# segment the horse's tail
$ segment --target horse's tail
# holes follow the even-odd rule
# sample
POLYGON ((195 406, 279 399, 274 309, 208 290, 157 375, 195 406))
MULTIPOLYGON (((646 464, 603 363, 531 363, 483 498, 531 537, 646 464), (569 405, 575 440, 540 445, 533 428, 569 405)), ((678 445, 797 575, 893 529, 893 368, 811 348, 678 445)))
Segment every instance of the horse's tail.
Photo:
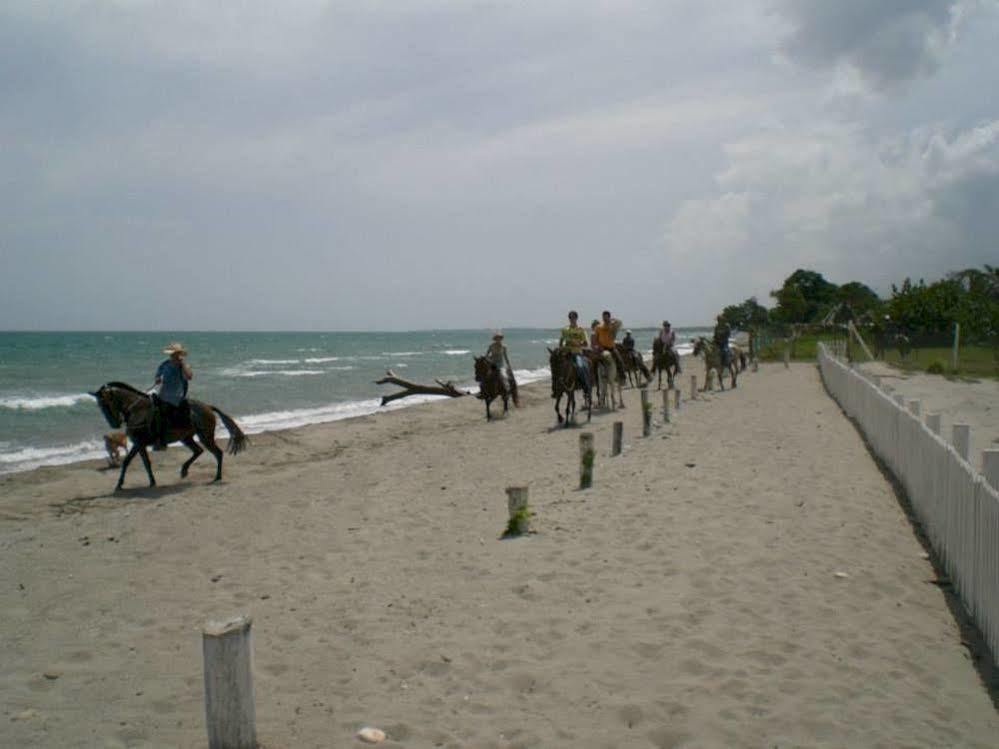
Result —
POLYGON ((227 451, 232 455, 236 455, 247 447, 249 442, 248 438, 233 419, 215 406, 211 406, 211 410, 218 415, 229 432, 230 436, 227 451))

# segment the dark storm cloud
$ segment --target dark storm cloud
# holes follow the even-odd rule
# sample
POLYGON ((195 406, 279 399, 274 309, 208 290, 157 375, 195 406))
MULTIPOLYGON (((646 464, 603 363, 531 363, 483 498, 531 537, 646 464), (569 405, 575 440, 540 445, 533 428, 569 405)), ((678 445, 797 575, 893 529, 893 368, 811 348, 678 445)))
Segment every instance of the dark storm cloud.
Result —
POLYGON ((906 80, 931 74, 939 66, 942 56, 953 40, 956 25, 973 3, 966 0, 801 0, 778 0, 776 8, 793 28, 782 48, 792 59, 813 66, 827 66, 843 63, 852 66, 879 87, 889 87, 906 80))

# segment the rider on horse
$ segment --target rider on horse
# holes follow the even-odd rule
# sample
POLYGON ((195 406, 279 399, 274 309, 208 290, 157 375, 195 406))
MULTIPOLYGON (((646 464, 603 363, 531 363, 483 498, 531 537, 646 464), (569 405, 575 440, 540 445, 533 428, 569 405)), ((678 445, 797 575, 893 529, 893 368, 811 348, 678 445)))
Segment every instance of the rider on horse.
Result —
POLYGON ((626 330, 621 344, 623 349, 626 353, 626 356, 634 363, 636 363, 635 352, 635 341, 630 330, 626 330))
POLYGON ((605 310, 602 314, 602 322, 597 324, 594 330, 598 346, 600 351, 607 351, 613 357, 620 376, 622 377, 625 370, 624 364, 621 360, 616 348, 615 341, 616 335, 622 324, 621 321, 612 317, 609 311, 605 310))
POLYGON ((729 348, 729 340, 731 333, 730 326, 720 314, 716 319, 717 323, 713 335, 713 340, 720 353, 722 366, 727 367, 731 364, 731 352, 729 348))
POLYGON ((519 407, 519 398, 512 368, 509 359, 507 349, 503 343, 504 335, 497 330, 492 337, 492 341, 485 354, 485 358, 504 382, 506 389, 512 396, 514 405, 519 407))
POLYGON ((184 358, 188 353, 181 343, 174 342, 167 345, 162 352, 170 357, 161 363, 156 372, 152 400, 155 407, 154 430, 158 436, 154 449, 165 449, 168 442, 168 434, 172 423, 180 421, 186 423, 190 421, 190 409, 187 399, 188 383, 193 377, 193 371, 184 358))
POLYGON ((575 363, 578 379, 589 389, 589 364, 582 352, 587 346, 586 330, 578 325, 578 313, 573 310, 568 313, 569 325, 561 329, 559 346, 568 349, 572 356, 575 363))
POLYGON ((662 348, 664 353, 668 352, 672 353, 675 358, 676 364, 676 374, 681 374, 682 370, 680 362, 680 358, 675 349, 676 341, 676 335, 669 322, 664 320, 660 331, 657 336, 656 340, 662 348))

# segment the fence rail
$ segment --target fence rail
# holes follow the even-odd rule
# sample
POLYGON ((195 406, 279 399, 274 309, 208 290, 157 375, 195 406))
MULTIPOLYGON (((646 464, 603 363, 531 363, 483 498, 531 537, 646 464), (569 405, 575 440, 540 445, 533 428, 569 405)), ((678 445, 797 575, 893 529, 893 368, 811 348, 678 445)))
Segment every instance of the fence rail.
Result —
POLYGON ((869 380, 834 357, 828 347, 819 344, 818 363, 826 388, 847 414, 858 423, 870 446, 904 488, 914 511, 963 604, 982 633, 995 660, 999 651, 999 493, 949 444, 924 424, 920 416, 903 407, 869 380))

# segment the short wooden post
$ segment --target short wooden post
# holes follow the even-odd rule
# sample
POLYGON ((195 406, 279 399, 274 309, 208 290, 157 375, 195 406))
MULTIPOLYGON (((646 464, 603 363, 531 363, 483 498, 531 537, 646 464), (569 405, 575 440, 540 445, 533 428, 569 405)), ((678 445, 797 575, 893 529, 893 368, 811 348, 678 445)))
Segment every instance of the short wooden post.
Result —
POLYGON ((925 419, 927 427, 935 434, 940 435, 941 429, 941 413, 927 413, 925 419))
POLYGON ((999 490, 999 449, 988 449, 983 451, 982 456, 982 473, 985 479, 994 489, 999 490))
POLYGON ((789 341, 785 341, 784 356, 784 364, 785 368, 789 368, 790 355, 791 351, 791 346, 789 341))
POLYGON ((752 361, 752 372, 756 373, 757 372, 758 372, 759 365, 758 361, 755 357, 752 361))
POLYGON ((580 489, 586 489, 592 487, 594 462, 595 461, 594 438, 592 433, 587 432, 580 434, 579 438, 580 456, 580 489))
POLYGON ((954 327, 954 331, 952 353, 952 369, 956 374, 959 364, 959 351, 960 329, 960 323, 955 322, 954 327))
POLYGON ((648 437, 651 433, 652 411, 652 407, 649 396, 649 392, 647 388, 643 388, 640 392, 641 401, 643 437, 648 437))
POLYGON ((504 536, 515 536, 528 533, 530 529, 530 513, 528 505, 528 487, 524 486, 507 487, 509 519, 504 536))
POLYGON ((674 393, 674 403, 675 411, 679 412, 681 408, 681 392, 679 388, 677 388, 673 391, 674 393))
POLYGON ((623 421, 616 421, 613 423, 612 446, 611 456, 621 455, 622 450, 623 432, 623 421))
POLYGON ((670 405, 669 390, 662 391, 662 414, 664 423, 670 423, 671 419, 670 412, 670 405))
POLYGON ((966 424, 955 424, 952 425, 952 443, 956 451, 961 458, 967 462, 970 462, 970 425, 966 424))
POLYGON ((210 749, 256 749, 255 710, 252 673, 251 617, 240 616, 228 621, 207 623, 203 631, 203 651, 206 721, 210 749))
POLYGON ((690 375, 690 400, 697 400, 697 391, 696 382, 697 380, 696 375, 690 375))
POLYGON ((907 405, 909 412, 918 418, 921 416, 921 403, 917 398, 912 400, 908 400, 907 405))

